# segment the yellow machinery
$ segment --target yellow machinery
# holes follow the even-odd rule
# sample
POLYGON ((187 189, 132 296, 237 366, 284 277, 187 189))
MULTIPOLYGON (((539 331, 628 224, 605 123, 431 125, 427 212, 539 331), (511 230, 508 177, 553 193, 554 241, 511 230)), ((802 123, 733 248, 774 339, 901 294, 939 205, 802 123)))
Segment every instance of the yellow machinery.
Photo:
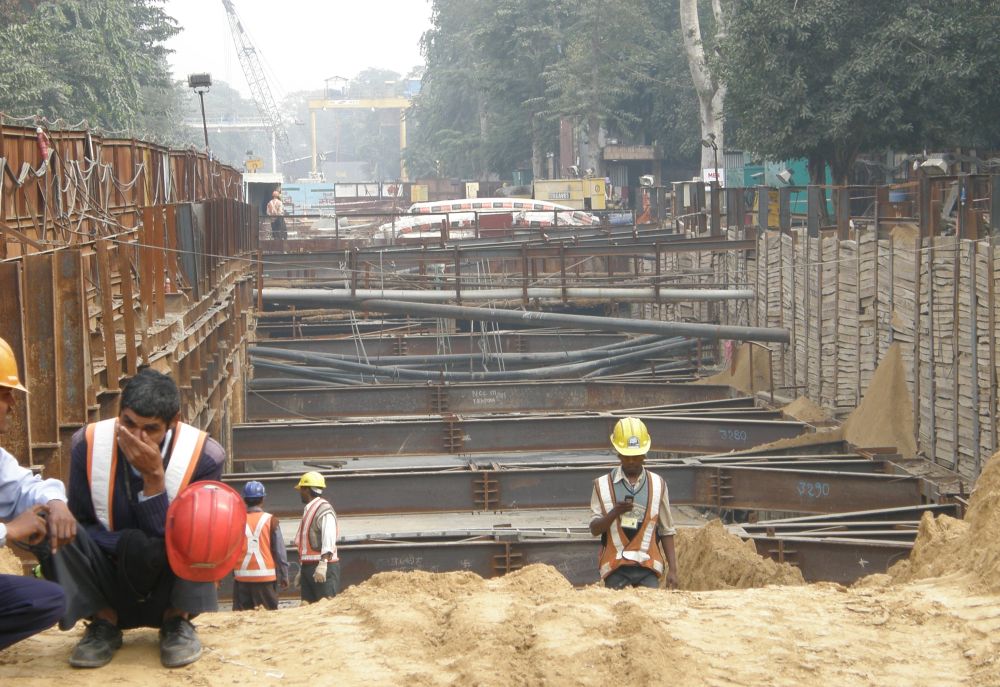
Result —
POLYGON ((604 178, 587 177, 589 178, 537 180, 533 181, 533 199, 547 201, 564 205, 575 209, 588 210, 606 210, 606 187, 604 178))
MULTIPOLYGON (((391 97, 383 98, 342 99, 337 100, 325 99, 309 101, 308 106, 310 111, 311 125, 312 172, 314 176, 318 171, 318 161, 316 111, 324 110, 392 109, 400 111, 400 152, 406 148, 406 133, 405 110, 411 105, 411 101, 405 98, 391 97)), ((405 165, 401 164, 401 181, 408 181, 405 165)))

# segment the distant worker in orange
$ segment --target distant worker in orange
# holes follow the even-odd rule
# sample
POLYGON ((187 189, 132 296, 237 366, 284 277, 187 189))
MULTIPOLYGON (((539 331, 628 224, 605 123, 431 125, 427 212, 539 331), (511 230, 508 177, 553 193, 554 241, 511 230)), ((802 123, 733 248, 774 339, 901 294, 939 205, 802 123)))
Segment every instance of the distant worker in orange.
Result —
POLYGON ((272 198, 266 206, 266 212, 267 216, 272 218, 271 223, 271 234, 273 239, 287 239, 287 230, 284 215, 284 207, 280 190, 275 190, 272 194, 272 198))
POLYGON ((260 606, 273 611, 278 607, 278 588, 287 589, 289 585, 287 557, 278 519, 262 509, 266 493, 263 483, 255 480, 246 483, 242 492, 247 514, 243 550, 235 569, 232 607, 234 611, 251 610, 260 606))
POLYGON ((666 483, 661 477, 645 469, 644 461, 652 441, 645 425, 639 418, 627 417, 617 421, 610 439, 621 463, 617 468, 595 480, 591 500, 592 517, 590 527, 591 534, 602 536, 598 570, 605 586, 609 588, 641 587, 658 588, 660 577, 666 572, 666 585, 672 589, 678 586, 678 575, 674 539, 676 531, 672 520, 666 483))
POLYGON ((336 543, 338 535, 338 524, 335 511, 330 503, 321 496, 326 486, 325 478, 318 472, 311 471, 303 474, 296 487, 305 506, 302 520, 295 538, 301 566, 299 578, 302 601, 311 603, 327 597, 334 597, 340 590, 340 568, 336 543))

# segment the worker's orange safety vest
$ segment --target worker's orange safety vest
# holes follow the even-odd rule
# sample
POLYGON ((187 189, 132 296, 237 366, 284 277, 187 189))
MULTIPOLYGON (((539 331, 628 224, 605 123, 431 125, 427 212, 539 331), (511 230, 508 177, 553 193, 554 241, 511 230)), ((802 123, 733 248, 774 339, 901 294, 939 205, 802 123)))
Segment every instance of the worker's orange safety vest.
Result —
POLYGON ((272 515, 267 512, 248 512, 245 531, 246 537, 241 562, 234 572, 235 579, 242 582, 271 582, 276 580, 276 568, 271 546, 271 529, 272 515))
MULTIPOLYGON (((336 514, 331 504, 323 498, 316 497, 306 507, 295 538, 300 563, 311 563, 318 562, 321 558, 322 535, 321 531, 313 532, 313 525, 317 518, 329 512, 336 514)), ((330 562, 335 562, 339 560, 335 545, 330 562)), ((337 532, 335 532, 335 542, 339 534, 339 523, 336 524, 337 532)))
MULTIPOLYGON (((666 486, 662 478, 646 470, 647 502, 645 516, 634 536, 629 540, 621 525, 620 518, 616 519, 609 529, 600 553, 599 562, 599 570, 602 580, 623 565, 639 566, 652 570, 659 578, 664 570, 664 561, 657 542, 656 532, 660 502, 666 486)), ((604 515, 614 508, 615 500, 614 489, 611 474, 607 474, 594 480, 604 515)))
MULTIPOLYGON (((118 448, 115 433, 116 417, 87 425, 86 431, 87 451, 87 473, 95 514, 99 522, 109 531, 113 531, 113 499, 117 470, 118 448)), ((178 422, 173 430, 164 477, 168 501, 172 501, 189 483, 207 437, 207 433, 187 424, 178 422)))

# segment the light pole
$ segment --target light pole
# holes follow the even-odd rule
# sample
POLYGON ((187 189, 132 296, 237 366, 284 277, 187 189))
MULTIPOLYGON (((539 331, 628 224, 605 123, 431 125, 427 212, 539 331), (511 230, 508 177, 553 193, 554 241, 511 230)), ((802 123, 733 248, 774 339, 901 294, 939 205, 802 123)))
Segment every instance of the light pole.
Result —
POLYGON ((206 152, 209 148, 204 102, 204 93, 210 89, 212 82, 210 73, 198 73, 188 75, 188 85, 199 95, 200 100, 204 137, 206 152))
POLYGON ((718 163, 718 146, 716 142, 716 135, 713 133, 709 133, 706 138, 701 140, 701 145, 707 148, 711 148, 713 152, 714 165, 712 179, 712 184, 718 186, 718 174, 719 170, 718 163))
POLYGON ((713 152, 714 166, 711 178, 710 218, 711 226, 710 231, 713 236, 721 234, 721 204, 719 194, 718 146, 716 141, 716 137, 714 133, 709 133, 706 138, 701 140, 701 145, 707 148, 711 148, 713 152))

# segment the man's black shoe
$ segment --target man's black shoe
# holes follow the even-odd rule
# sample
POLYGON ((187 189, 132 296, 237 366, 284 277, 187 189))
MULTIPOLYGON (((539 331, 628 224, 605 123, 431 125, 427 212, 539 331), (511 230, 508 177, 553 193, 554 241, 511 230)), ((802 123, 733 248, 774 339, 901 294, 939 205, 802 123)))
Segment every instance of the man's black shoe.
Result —
POLYGON ((89 623, 83 637, 74 649, 69 660, 70 665, 77 668, 95 668, 103 666, 110 662, 114 654, 122 646, 122 632, 115 624, 103 619, 98 619, 89 623))
POLYGON ((192 663, 198 659, 202 652, 202 647, 194 627, 188 620, 180 617, 175 617, 165 621, 159 631, 160 641, 160 653, 162 665, 169 668, 180 667, 192 663))

